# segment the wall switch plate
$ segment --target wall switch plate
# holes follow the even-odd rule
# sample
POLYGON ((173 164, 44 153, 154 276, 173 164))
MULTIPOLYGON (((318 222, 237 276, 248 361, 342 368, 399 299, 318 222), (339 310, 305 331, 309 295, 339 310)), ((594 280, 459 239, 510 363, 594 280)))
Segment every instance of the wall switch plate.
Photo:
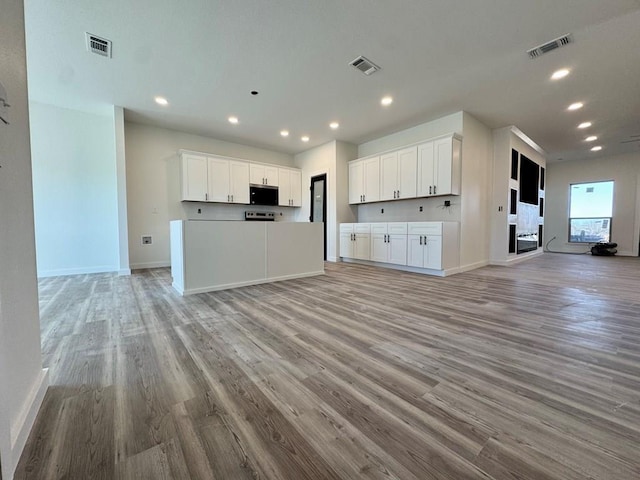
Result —
POLYGON ((141 241, 142 245, 151 245, 152 243, 152 236, 148 235, 145 235, 141 237, 141 241))

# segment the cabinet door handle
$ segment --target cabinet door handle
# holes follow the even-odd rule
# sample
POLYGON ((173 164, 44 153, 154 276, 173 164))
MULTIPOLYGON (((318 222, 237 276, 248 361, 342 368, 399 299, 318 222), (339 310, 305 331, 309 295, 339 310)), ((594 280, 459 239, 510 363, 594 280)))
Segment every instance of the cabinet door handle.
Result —
POLYGON ((424 236, 424 245, 427 245, 427 236, 424 236))
POLYGON ((207 202, 208 198, 208 193, 205 193, 205 199, 207 202))
POLYGON ((422 238, 424 237, 420 236, 419 239, 420 237, 420 245, 422 245, 422 238))
POLYGON ((235 201, 234 200, 234 196, 232 193, 231 198, 231 202, 235 201))
POLYGON ((429 186, 429 194, 432 194, 432 186, 429 186))
POLYGON ((396 191, 394 190, 393 198, 395 199, 396 197, 396 191))
POLYGON ((400 198, 400 192, 398 189, 397 194, 397 198, 400 198))
POLYGON ((227 201, 230 202, 230 195, 227 196, 227 201))
POLYGON ((433 186, 434 194, 436 194, 436 185, 433 186))

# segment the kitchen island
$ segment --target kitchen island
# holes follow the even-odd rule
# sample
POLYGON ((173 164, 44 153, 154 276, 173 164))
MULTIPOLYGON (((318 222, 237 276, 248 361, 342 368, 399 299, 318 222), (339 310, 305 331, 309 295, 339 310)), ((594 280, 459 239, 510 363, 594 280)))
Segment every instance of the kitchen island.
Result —
POLYGON ((283 222, 210 221, 204 220, 177 220, 170 223, 171 259, 172 286, 182 295, 201 293, 269 282, 319 275, 324 273, 323 223, 283 222))

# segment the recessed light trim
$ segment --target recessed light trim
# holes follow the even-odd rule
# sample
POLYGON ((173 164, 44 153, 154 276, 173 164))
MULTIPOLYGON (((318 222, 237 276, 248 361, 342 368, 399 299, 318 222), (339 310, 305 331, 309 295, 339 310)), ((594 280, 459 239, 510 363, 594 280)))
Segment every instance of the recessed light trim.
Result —
POLYGON ((288 137, 289 135, 289 131, 287 130, 281 130, 280 133, 281 136, 284 137, 288 137))
POLYGON ((579 130, 580 129, 584 129, 588 128, 592 126, 592 123, 590 122, 584 122, 578 125, 579 130))
POLYGON ((238 117, 234 116, 229 116, 228 119, 229 123, 234 124, 234 125, 239 123, 239 121, 238 117))
POLYGON ((558 80, 564 78, 569 75, 570 71, 570 70, 565 68, 556 71, 552 74, 551 79, 554 80, 558 80))
POLYGON ((305 142, 309 142, 310 138, 310 137, 305 135, 301 137, 301 141, 305 142))
POLYGON ((380 103, 384 106, 388 106, 392 104, 393 102, 393 98, 390 96, 386 96, 382 98, 380 103))
POLYGON ((330 128, 334 130, 339 128, 339 123, 337 122, 332 122, 329 124, 330 128))
POLYGON ((597 140, 599 138, 596 136, 589 136, 585 138, 585 141, 588 142, 592 142, 597 140))
POLYGON ((156 96, 154 99, 154 101, 158 104, 162 106, 167 106, 169 102, 168 101, 166 98, 160 96, 156 96))
POLYGON ((600 151, 604 148, 601 146, 595 146, 591 148, 591 151, 598 152, 596 151, 600 151))
POLYGON ((567 108, 570 111, 574 111, 582 108, 585 105, 581 102, 576 102, 572 104, 567 108))

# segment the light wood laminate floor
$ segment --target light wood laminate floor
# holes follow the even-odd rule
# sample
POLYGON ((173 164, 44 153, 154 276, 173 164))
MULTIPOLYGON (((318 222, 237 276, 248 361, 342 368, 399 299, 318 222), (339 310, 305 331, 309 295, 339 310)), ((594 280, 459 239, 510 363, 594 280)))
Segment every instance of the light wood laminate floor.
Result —
POLYGON ((43 279, 40 286, 44 365, 50 368, 52 381, 16 473, 16 479, 397 479, 401 480, 524 479, 640 479, 640 259, 547 254, 513 267, 488 267, 442 279, 359 265, 327 264, 324 276, 180 298, 171 288, 169 269, 144 270, 129 277, 101 274, 43 279))

